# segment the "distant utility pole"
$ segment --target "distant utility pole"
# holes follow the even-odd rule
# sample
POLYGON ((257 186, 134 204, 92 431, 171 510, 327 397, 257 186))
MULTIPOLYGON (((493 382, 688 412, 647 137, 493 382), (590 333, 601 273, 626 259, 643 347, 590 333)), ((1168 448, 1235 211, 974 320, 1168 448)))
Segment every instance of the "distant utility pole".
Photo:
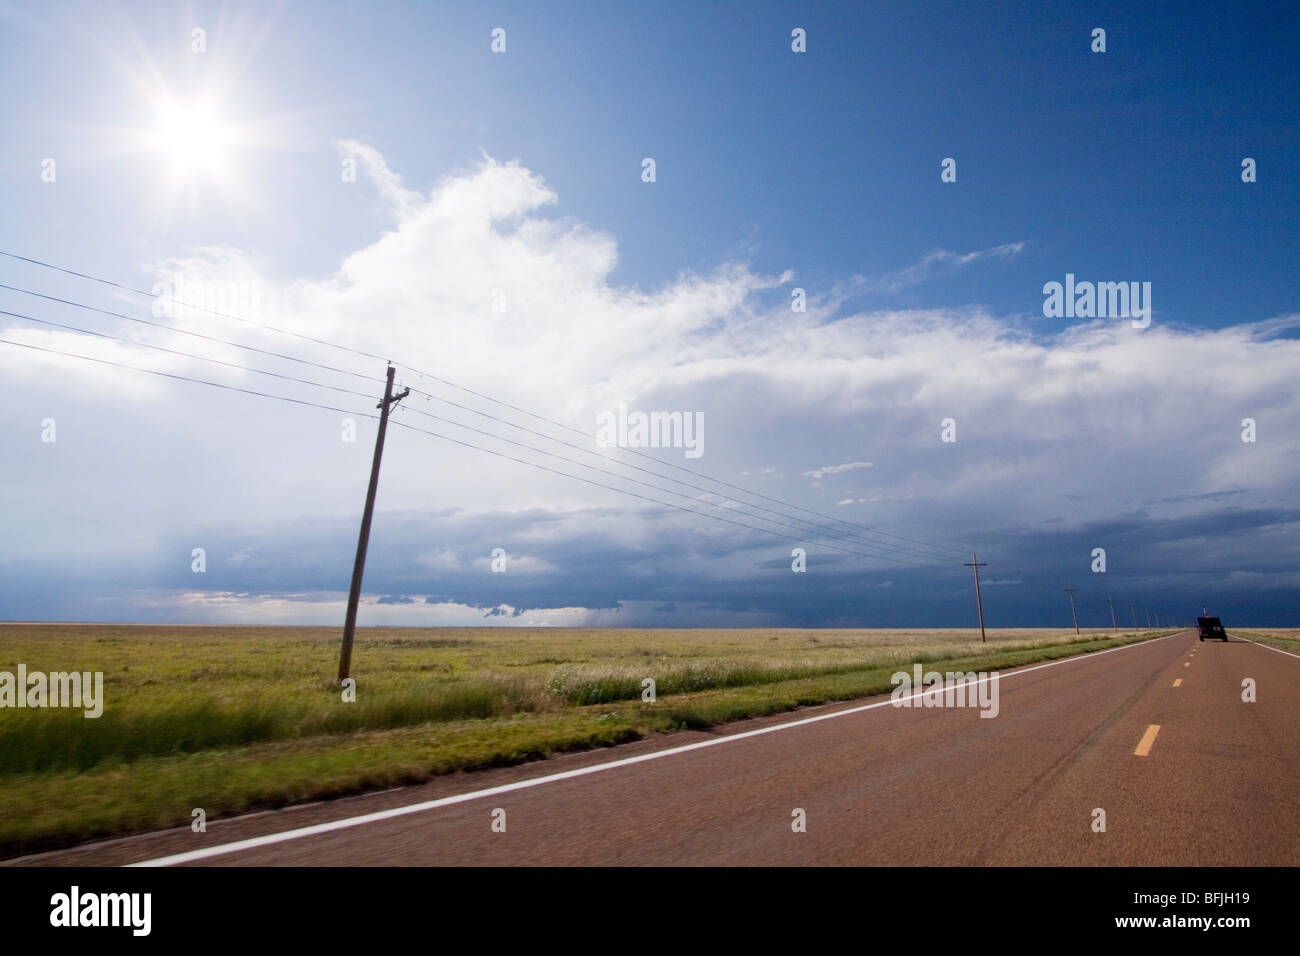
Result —
POLYGON ((1135 604, 1131 602, 1130 607, 1131 612, 1135 631, 1139 630, 1138 620, 1137 622, 1135 604))
POLYGON ((1160 628, 1158 610, 1154 612, 1155 621, 1155 625, 1158 630, 1159 626, 1160 628))
POLYGON ((1108 602, 1112 619, 1113 631, 1118 632, 1113 600, 1112 598, 1108 597, 1108 602))
POLYGON ((391 364, 388 368, 384 397, 376 407, 381 410, 381 414, 366 501, 361 526, 349 597, 342 642, 338 676, 340 682, 350 676, 350 664, 365 560, 372 519, 387 424, 391 407, 409 394, 409 389, 403 389, 398 395, 393 394, 395 369, 391 364))
POLYGON ((981 635, 981 642, 986 643, 984 620, 982 612, 982 601, 979 576, 979 568, 987 565, 987 563, 979 563, 976 556, 973 552, 972 558, 972 562, 963 563, 963 566, 971 566, 974 570, 974 577, 977 596, 977 605, 981 635))
POLYGON ((1149 609, 1144 609, 1145 616, 1146 620, 1146 625, 1147 629, 1151 629, 1151 614, 1149 609))
POLYGON ((1080 633, 1077 618, 1077 612, 1075 607, 1074 594, 1077 589, 1071 588, 1064 589, 1069 594, 1075 631, 1077 636, 1080 633))

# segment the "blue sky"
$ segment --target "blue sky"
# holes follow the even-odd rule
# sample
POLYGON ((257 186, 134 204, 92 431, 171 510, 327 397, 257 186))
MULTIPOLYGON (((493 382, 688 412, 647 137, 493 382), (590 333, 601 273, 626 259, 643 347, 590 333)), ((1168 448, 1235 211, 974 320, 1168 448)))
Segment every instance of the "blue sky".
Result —
MULTIPOLYGON (((0 70, 19 93, 0 106, 0 248, 148 289, 161 275, 256 289, 260 320, 383 355, 426 370, 591 434, 597 413, 620 404, 703 413, 709 447, 699 462, 656 456, 795 505, 950 550, 977 547, 990 563, 986 604, 994 625, 1063 624, 1064 586, 1081 587, 1088 622, 1103 623, 1106 596, 1189 616, 1205 602, 1238 620, 1283 624, 1296 617, 1297 271, 1297 13, 1292 5, 1032 4, 28 4, 0 2, 0 70), (1070 273, 1082 280, 1151 282, 1153 324, 1044 318, 1042 285, 1070 273), (226 132, 220 159, 182 151, 157 125, 165 104, 226 132), (939 443, 939 421, 956 417, 958 442, 939 443), (1092 548, 1107 548, 1107 573, 1090 571, 1092 548), (1246 416, 1260 423, 1256 443, 1239 440, 1246 416), (794 287, 807 291, 808 313, 790 312, 794 287), (807 53, 791 52, 792 28, 807 30, 807 53), (957 182, 939 181, 943 158, 956 159, 957 182), (494 288, 511 302, 503 315, 486 306, 494 288), (1092 28, 1106 29, 1106 53, 1090 51, 1092 28), (1258 182, 1242 183, 1242 158, 1256 160, 1258 182), (341 182, 340 162, 358 161, 357 182, 341 182), (506 29, 506 52, 489 50, 494 27, 506 29), (641 181, 642 158, 655 158, 656 182, 641 181), (43 159, 56 160, 57 180, 42 182, 43 159)), ((13 587, 0 594, 0 617, 333 623, 348 572, 374 428, 341 444, 337 416, 6 349, 0 349, 2 492, 12 504, 0 561, 13 587), (44 417, 58 421, 58 442, 38 441, 44 417), (195 546, 210 555, 202 578, 189 567, 195 546)), ((919 568, 816 550, 805 575, 790 572, 790 541, 672 512, 398 429, 390 438, 361 623, 971 625, 970 572, 949 560, 919 568), (486 567, 494 546, 513 556, 505 575, 486 567)), ((7 259, 0 282, 147 318, 150 302, 7 259)), ((0 308, 191 349, 128 323, 0 290, 0 308)), ((175 324, 332 363, 340 354, 191 312, 175 324)), ((113 346, 118 360, 275 391, 263 377, 113 346)), ((1 316, 5 336, 91 354, 85 342, 1 316)), ((246 353, 217 349, 221 359, 258 366, 246 353)))

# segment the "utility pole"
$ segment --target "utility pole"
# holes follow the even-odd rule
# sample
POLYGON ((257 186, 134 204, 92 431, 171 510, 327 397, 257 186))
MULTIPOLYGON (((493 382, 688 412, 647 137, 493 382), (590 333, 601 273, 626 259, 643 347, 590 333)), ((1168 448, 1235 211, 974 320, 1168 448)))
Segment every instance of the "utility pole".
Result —
POLYGON ((1108 602, 1112 619, 1113 630, 1117 633, 1118 629, 1115 614, 1113 599, 1108 596, 1108 602))
POLYGON ((387 424, 391 407, 409 394, 409 388, 393 396, 395 367, 388 365, 384 397, 376 407, 381 410, 371 473, 362 521, 350 590, 341 649, 338 678, 340 682, 350 676, 350 664, 365 560, 369 538, 387 424))
POLYGON ((1154 611, 1155 621, 1155 625, 1158 630, 1160 628, 1158 611, 1154 611))
POLYGON ((1131 612, 1135 631, 1139 630, 1138 622, 1136 617, 1136 613, 1135 604, 1131 602, 1130 607, 1131 612))
POLYGON ((1071 587, 1063 590, 1069 593, 1075 632, 1077 636, 1080 633, 1077 619, 1077 614, 1075 606, 1074 595, 1077 589, 1071 587))
POLYGON ((984 621, 982 611, 982 600, 980 588, 979 573, 979 568, 988 564, 978 562, 977 557, 973 552, 972 558, 972 562, 964 563, 963 566, 971 566, 974 570, 974 577, 977 596, 977 605, 981 635, 981 642, 986 644, 984 621))
POLYGON ((1149 609, 1144 609, 1146 620, 1146 625, 1147 629, 1151 629, 1151 615, 1149 609))

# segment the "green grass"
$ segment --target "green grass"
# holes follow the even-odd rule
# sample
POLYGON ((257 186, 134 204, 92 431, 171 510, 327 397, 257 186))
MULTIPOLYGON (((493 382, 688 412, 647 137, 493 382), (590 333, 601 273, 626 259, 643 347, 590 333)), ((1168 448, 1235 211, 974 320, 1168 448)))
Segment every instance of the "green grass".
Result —
POLYGON ((1233 629, 1229 633, 1296 654, 1300 654, 1300 629, 1271 629, 1264 632, 1250 632, 1233 629))
POLYGON ((889 692, 891 674, 918 661, 941 670, 994 670, 1106 648, 1167 632, 1116 635, 1099 631, 1076 638, 1072 631, 994 631, 982 646, 977 632, 836 630, 366 629, 359 633, 354 658, 358 700, 345 704, 333 683, 338 636, 334 628, 191 628, 0 624, 0 669, 103 671, 105 710, 98 720, 67 710, 0 709, 0 853, 9 856, 84 840, 188 823, 192 807, 219 815, 424 780, 435 774, 510 764, 563 752, 607 746, 666 732, 889 692), (642 702, 642 680, 656 680, 657 702, 642 702))

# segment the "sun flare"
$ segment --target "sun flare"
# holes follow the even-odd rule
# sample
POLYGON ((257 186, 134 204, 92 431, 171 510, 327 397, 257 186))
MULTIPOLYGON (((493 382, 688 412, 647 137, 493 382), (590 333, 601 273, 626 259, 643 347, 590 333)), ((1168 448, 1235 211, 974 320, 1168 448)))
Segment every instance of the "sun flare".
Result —
POLYGON ((224 124, 211 108, 200 104, 185 106, 172 104, 161 109, 152 135, 154 147, 169 160, 175 173, 182 175, 205 174, 217 177, 223 172, 227 150, 233 139, 230 128, 224 124))

